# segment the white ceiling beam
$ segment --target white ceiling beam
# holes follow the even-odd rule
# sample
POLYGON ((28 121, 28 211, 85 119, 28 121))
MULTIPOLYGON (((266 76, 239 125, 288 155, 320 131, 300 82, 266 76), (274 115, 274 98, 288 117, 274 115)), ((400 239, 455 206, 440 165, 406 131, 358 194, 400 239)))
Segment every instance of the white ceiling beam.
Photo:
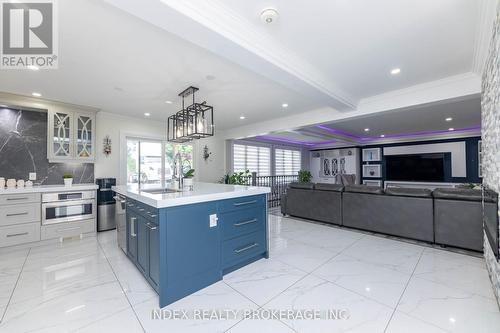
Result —
POLYGON ((355 109, 357 102, 354 98, 337 86, 330 78, 310 64, 266 35, 255 30, 249 22, 216 0, 199 1, 177 0, 104 0, 114 6, 214 53, 243 67, 253 71, 286 87, 314 99, 320 103, 342 111, 349 111, 355 109))

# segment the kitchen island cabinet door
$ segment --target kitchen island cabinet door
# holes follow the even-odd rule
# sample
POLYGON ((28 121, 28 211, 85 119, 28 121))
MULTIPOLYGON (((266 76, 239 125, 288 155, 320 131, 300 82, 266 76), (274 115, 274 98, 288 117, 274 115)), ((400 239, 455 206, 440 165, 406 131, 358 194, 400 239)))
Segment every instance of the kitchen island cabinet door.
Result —
POLYGON ((143 275, 148 276, 149 268, 149 225, 147 220, 143 216, 139 215, 137 219, 137 266, 143 275))

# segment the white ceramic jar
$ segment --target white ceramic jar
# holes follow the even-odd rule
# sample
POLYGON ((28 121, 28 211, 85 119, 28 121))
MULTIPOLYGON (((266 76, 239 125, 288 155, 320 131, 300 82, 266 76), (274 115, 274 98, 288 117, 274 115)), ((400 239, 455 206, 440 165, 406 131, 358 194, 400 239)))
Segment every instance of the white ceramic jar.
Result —
POLYGON ((0 177, 0 190, 3 190, 4 189, 6 185, 6 181, 4 177, 0 177))
POLYGON ((6 183, 7 187, 7 188, 11 189, 16 187, 17 184, 16 179, 8 179, 6 183))
POLYGON ((20 188, 24 188, 25 186, 25 181, 21 179, 17 181, 17 187, 20 188))

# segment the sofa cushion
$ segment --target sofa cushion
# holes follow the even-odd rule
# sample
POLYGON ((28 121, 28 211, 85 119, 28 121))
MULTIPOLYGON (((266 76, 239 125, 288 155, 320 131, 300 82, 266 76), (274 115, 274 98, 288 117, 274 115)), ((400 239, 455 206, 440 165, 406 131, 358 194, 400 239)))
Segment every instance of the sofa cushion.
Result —
POLYGON ((398 196, 413 197, 432 197, 432 191, 428 189, 412 188, 400 188, 393 187, 385 189, 385 193, 388 195, 398 196))
POLYGON ((464 201, 482 201, 482 195, 481 190, 468 189, 452 188, 438 188, 433 191, 434 198, 439 199, 461 200, 464 201))
POLYGON ((289 187, 291 188, 298 189, 307 189, 311 190, 314 189, 314 183, 304 183, 292 182, 294 183, 290 183, 289 187))
POLYGON ((342 192, 344 188, 344 186, 340 184, 319 183, 316 183, 314 187, 315 190, 325 191, 329 191, 342 192))
POLYGON ((359 185, 346 185, 344 189, 345 192, 363 193, 374 194, 383 194, 384 192, 383 188, 373 186, 359 185))

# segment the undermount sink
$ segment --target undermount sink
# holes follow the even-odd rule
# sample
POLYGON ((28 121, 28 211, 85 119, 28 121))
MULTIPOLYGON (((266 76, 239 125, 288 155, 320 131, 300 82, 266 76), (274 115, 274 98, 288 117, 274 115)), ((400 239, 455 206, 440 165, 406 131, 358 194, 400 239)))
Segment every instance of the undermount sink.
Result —
POLYGON ((146 192, 152 194, 161 194, 174 193, 178 193, 183 191, 167 188, 157 188, 155 189, 146 189, 142 190, 142 192, 146 192))

